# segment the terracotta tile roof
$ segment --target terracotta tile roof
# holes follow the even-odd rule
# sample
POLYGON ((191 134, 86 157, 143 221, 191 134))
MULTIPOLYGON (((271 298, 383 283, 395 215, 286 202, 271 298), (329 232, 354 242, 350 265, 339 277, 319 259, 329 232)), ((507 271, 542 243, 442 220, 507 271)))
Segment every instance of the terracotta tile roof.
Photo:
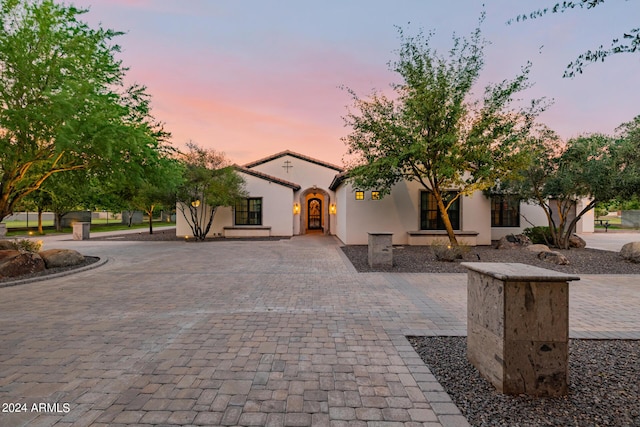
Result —
POLYGON ((346 180, 348 176, 348 173, 349 172, 345 171, 338 174, 336 174, 329 187, 330 190, 334 191, 346 180))

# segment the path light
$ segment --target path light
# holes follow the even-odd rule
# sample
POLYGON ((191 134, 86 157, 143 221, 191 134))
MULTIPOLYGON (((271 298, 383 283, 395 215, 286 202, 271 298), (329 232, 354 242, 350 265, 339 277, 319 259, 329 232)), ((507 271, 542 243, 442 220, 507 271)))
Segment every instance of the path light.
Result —
POLYGON ((293 211, 294 215, 296 215, 300 213, 300 204, 298 203, 294 203, 293 207, 293 211))
POLYGON ((329 213, 332 214, 336 214, 337 212, 337 208, 335 203, 331 203, 329 207, 329 213))

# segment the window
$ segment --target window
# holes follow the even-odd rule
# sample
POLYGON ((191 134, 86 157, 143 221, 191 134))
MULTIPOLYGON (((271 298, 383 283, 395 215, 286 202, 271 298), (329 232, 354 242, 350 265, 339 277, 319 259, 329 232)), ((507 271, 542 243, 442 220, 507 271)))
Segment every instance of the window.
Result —
POLYGON ((356 191, 355 194, 355 199, 358 200, 364 200, 364 191, 356 191))
POLYGON ((248 199, 243 199, 237 202, 235 206, 235 225, 262 225, 262 198, 246 198, 248 199))
POLYGON ((378 191, 372 191, 371 194, 371 200, 380 200, 380 192, 378 191))
POLYGON ((520 201, 517 197, 508 195, 495 195, 491 197, 491 227, 520 227, 520 201))
MULTIPOLYGON (((432 192, 421 192, 420 226, 422 230, 443 230, 445 229, 442 217, 437 206, 436 200, 432 192)), ((458 199, 449 207, 448 212, 449 217, 453 230, 460 230, 460 199, 458 199)), ((453 192, 444 192, 443 195, 445 206, 457 193, 453 192)))

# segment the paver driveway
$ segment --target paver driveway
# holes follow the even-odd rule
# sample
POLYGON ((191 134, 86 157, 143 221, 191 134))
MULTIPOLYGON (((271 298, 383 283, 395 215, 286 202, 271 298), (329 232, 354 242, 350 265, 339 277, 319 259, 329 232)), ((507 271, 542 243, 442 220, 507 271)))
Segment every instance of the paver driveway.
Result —
MULTIPOLYGON (((58 242, 57 247, 76 247, 84 253, 110 258, 109 263, 97 269, 57 279, 0 289, 0 401, 6 409, 27 409, 17 413, 0 412, 0 425, 247 425, 324 426, 467 425, 461 415, 403 337, 408 334, 465 334, 466 275, 450 275, 355 273, 331 237, 308 236, 273 242, 58 242)), ((638 283, 623 275, 606 279, 620 282, 619 293, 608 292, 608 304, 598 313, 601 277, 595 276, 584 278, 572 294, 572 334, 624 334, 640 336, 638 283)))

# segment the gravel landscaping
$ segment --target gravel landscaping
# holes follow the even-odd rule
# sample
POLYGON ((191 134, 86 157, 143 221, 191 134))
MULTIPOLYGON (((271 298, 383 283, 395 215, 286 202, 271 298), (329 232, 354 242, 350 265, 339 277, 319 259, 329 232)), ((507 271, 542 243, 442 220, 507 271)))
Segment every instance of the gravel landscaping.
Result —
POLYGON ((410 337, 409 340, 423 360, 472 426, 640 426, 640 362, 640 341, 626 340, 570 340, 569 354, 570 390, 567 396, 559 398, 536 398, 524 396, 511 396, 500 394, 466 359, 466 337, 410 337))
POLYGON ((468 253, 464 255, 464 259, 453 262, 437 261, 431 246, 394 246, 394 265, 390 268, 370 268, 368 264, 368 247, 364 245, 354 245, 341 248, 358 272, 370 272, 375 271, 425 273, 467 273, 466 269, 460 265, 460 261, 473 262, 510 262, 527 264, 571 274, 640 274, 640 265, 626 261, 617 252, 589 249, 557 250, 567 257, 570 265, 557 265, 538 259, 537 254, 528 250, 520 248, 514 249, 496 249, 491 246, 483 246, 471 247, 468 253))

